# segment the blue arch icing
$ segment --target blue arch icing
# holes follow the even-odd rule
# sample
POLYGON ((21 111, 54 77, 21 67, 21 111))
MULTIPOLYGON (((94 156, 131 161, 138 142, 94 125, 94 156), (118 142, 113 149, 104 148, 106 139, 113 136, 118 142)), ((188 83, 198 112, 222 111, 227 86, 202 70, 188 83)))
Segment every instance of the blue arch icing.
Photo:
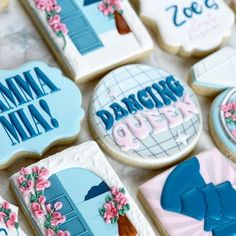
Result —
POLYGON ((66 222, 60 225, 59 229, 70 231, 71 236, 101 236, 114 236, 118 235, 118 224, 106 224, 100 215, 99 211, 103 206, 105 199, 110 193, 110 188, 101 178, 89 170, 80 168, 71 168, 69 169, 63 170, 51 176, 49 180, 51 183, 51 187, 45 190, 45 195, 48 202, 53 204, 57 201, 61 201, 63 203, 63 207, 60 211, 61 214, 66 216, 66 222))
POLYGON ((193 157, 175 167, 168 177, 164 186, 161 198, 161 204, 163 209, 188 216, 200 221, 204 219, 204 228, 203 230, 208 232, 212 231, 213 236, 236 236, 236 191, 229 181, 217 185, 211 184, 213 183, 206 184, 200 173, 200 165, 197 158, 193 157))
POLYGON ((8 231, 7 233, 6 229, 2 228, 0 228, 0 234, 2 232, 6 235, 4 236, 8 236, 8 231))

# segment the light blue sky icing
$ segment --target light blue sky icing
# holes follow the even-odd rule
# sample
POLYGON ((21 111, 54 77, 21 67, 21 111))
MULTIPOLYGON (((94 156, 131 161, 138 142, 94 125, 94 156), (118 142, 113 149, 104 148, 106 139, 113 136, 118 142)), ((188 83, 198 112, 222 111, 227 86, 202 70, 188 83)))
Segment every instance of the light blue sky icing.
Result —
POLYGON ((212 104, 210 111, 211 117, 211 123, 215 132, 217 136, 224 145, 228 149, 232 152, 236 152, 236 148, 235 142, 231 139, 227 133, 226 133, 221 121, 220 113, 220 109, 221 105, 225 98, 231 90, 230 88, 222 93, 216 98, 212 104))
MULTIPOLYGON (((57 176, 61 183, 64 187, 70 197, 84 218, 86 222, 95 236, 118 236, 118 224, 106 224, 101 216, 99 212, 105 202, 105 198, 111 193, 109 191, 85 201, 84 200, 85 197, 91 189, 91 188, 99 185, 103 180, 95 174, 89 170, 78 168, 70 168, 56 173, 57 176)), ((46 190, 50 192, 50 189, 46 190)))
POLYGON ((81 107, 82 99, 81 93, 78 87, 70 80, 62 76, 61 72, 57 69, 48 67, 47 65, 41 62, 30 62, 17 69, 8 71, 6 70, 0 70, 0 85, 3 85, 6 92, 12 100, 12 101, 0 90, 0 122, 0 151, 1 155, 0 160, 0 165, 4 164, 14 156, 22 152, 27 152, 41 154, 49 146, 57 141, 74 137, 77 135, 80 129, 80 122, 84 115, 84 111, 81 107), (17 119, 10 123, 19 122, 23 128, 27 137, 24 141, 15 128, 13 130, 18 135, 18 140, 11 135, 3 125, 3 120, 10 122, 9 115, 13 113, 16 114, 12 119, 17 119), (29 111, 29 109, 39 114, 47 128, 46 130, 41 124, 37 124, 38 131, 32 117, 29 111), (38 95, 29 83, 25 83, 26 79, 26 73, 28 77, 38 89, 38 95), (30 123, 33 130, 31 134, 29 132, 25 127, 30 127, 23 124, 23 120, 30 123), (24 89, 17 84, 15 76, 21 77, 21 83, 23 80, 24 89), (19 102, 13 90, 19 94, 23 98, 24 102, 19 102), (16 111, 20 110, 22 109, 21 113, 16 113, 16 111), (10 86, 15 86, 15 88, 9 89, 10 86), (31 92, 31 96, 25 91, 31 92), (6 80, 8 80, 8 85, 7 87, 6 80), (22 115, 21 119, 19 115, 22 115))

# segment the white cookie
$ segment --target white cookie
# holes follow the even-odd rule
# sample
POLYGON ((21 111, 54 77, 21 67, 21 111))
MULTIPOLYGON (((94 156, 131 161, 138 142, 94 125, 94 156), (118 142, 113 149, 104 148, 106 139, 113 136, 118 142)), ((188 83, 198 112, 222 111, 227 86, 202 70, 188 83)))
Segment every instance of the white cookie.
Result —
POLYGON ((100 145, 111 155, 116 159, 124 163, 135 166, 147 168, 159 168, 170 164, 179 160, 192 150, 196 144, 200 136, 202 125, 201 111, 196 97, 187 85, 170 74, 160 69, 156 69, 145 65, 131 65, 122 67, 111 72, 102 79, 95 89, 91 101, 89 115, 89 119, 92 132, 100 145))
POLYGON ((160 44, 163 48, 172 53, 184 56, 203 56, 216 49, 221 45, 223 41, 231 35, 231 29, 233 26, 235 21, 235 17, 233 12, 226 4, 223 0, 203 0, 199 1, 187 0, 183 0, 179 1, 175 0, 160 0, 156 1, 150 0, 140 0, 140 14, 144 21, 154 29, 158 34, 157 38, 160 42, 160 44))

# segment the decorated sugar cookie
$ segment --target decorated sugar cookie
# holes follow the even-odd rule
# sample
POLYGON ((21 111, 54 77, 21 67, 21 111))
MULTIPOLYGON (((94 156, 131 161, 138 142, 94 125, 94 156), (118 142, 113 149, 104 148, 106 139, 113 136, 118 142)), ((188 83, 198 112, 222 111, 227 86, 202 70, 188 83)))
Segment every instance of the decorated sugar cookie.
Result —
POLYGON ((236 194, 236 174, 234 170, 217 149, 212 150, 201 153, 188 160, 183 162, 148 181, 139 187, 139 194, 140 198, 152 217, 162 234, 166 236, 187 236, 191 235, 212 236, 231 236, 235 235, 236 229, 236 210, 235 206, 236 194))
POLYGON ((210 111, 209 120, 212 137, 218 147, 228 156, 235 161, 236 159, 236 89, 232 88, 227 90, 218 96, 214 101, 211 107, 210 111))
POLYGON ((158 33, 157 38, 163 48, 169 52, 183 56, 202 56, 218 48, 222 43, 226 39, 231 35, 231 29, 234 25, 235 17, 233 12, 223 0, 202 0, 198 1, 188 0, 183 0, 179 1, 175 0, 161 0, 157 1, 149 0, 140 0, 140 11, 141 16, 147 25, 150 25, 158 33))
POLYGON ((196 97, 191 90, 186 84, 167 72, 144 65, 130 65, 122 67, 111 72, 102 79, 95 89, 91 101, 89 119, 92 132, 100 145, 103 148, 116 159, 130 165, 148 168, 159 168, 170 164, 180 159, 193 149, 199 138, 202 126, 202 121, 200 108, 196 97))
POLYGON ((18 208, 7 201, 5 200, 0 196, 0 235, 3 236, 26 236, 26 235, 22 230, 19 223, 18 218, 18 208))
POLYGON ((61 73, 58 69, 49 67, 45 64, 41 62, 32 62, 14 70, 0 70, 0 135, 1 139, 0 152, 0 168, 6 167, 16 158, 30 154, 40 155, 53 145, 74 140, 77 136, 80 130, 80 122, 84 115, 84 111, 81 107, 81 93, 77 86, 67 78, 63 77, 61 73))
POLYGON ((225 47, 209 56, 203 59, 199 62, 194 65, 191 70, 190 79, 191 86, 195 92, 201 95, 208 96, 214 95, 227 88, 236 87, 236 50, 229 47, 225 47))
POLYGON ((89 142, 78 146, 70 148, 64 151, 23 169, 10 178, 11 185, 25 212, 28 218, 33 224, 35 232, 40 235, 85 236, 140 236, 155 235, 148 223, 124 187, 116 174, 95 142, 89 142))
POLYGON ((21 1, 47 43, 68 76, 74 79, 79 83, 88 81, 122 63, 139 59, 149 54, 153 47, 152 41, 147 31, 131 6, 128 0, 117 0, 113 1, 101 0, 31 0, 23 0, 21 1))
POLYGON ((0 0, 0 11, 2 11, 6 9, 7 9, 7 8, 9 5, 9 0, 0 0))

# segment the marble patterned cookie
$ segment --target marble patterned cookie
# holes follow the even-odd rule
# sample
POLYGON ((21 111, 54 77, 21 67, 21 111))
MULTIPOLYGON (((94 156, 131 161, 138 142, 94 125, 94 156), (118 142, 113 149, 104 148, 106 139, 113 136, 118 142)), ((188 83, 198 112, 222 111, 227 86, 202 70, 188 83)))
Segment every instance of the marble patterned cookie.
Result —
POLYGON ((197 94, 205 96, 212 96, 217 94, 228 88, 232 87, 236 87, 236 49, 229 47, 225 47, 196 63, 191 69, 190 76, 190 82, 191 86, 197 94))
POLYGON ((89 113, 89 118, 90 126, 95 138, 102 148, 108 152, 114 158, 126 164, 147 168, 159 168, 178 161, 194 148, 200 136, 202 127, 202 122, 201 111, 196 97, 188 85, 181 81, 171 74, 158 68, 154 68, 144 65, 129 65, 117 69, 111 72, 102 79, 96 87, 92 96, 89 113))
POLYGON ((187 160, 168 170, 148 181, 139 187, 139 196, 147 210, 151 215, 162 235, 169 236, 231 236, 235 235, 236 229, 236 209, 235 205, 236 195, 236 172, 222 154, 216 148, 199 154, 187 160))
POLYGON ((236 88, 232 88, 225 91, 218 96, 214 101, 211 106, 209 118, 210 129, 212 137, 219 149, 223 152, 230 158, 236 162, 236 88))
POLYGON ((126 190, 116 174, 95 142, 89 142, 73 147, 52 156, 28 167, 13 175, 10 179, 11 186, 25 213, 31 223, 36 234, 40 236, 56 235, 61 236, 138 236, 155 235, 150 226, 139 209, 126 190))
POLYGON ((41 62, 30 62, 14 70, 0 70, 0 135, 1 139, 0 152, 0 170, 10 165, 15 158, 25 157, 29 155, 40 156, 49 148, 57 144, 62 144, 74 141, 77 137, 80 130, 80 123, 84 115, 84 111, 81 107, 82 99, 81 93, 78 87, 71 81, 62 75, 61 71, 55 68, 51 68, 41 62))
POLYGON ((128 0, 118 0, 114 1, 98 0, 58 0, 54 1, 50 0, 21 0, 22 3, 53 53, 67 75, 76 80, 79 84, 95 78, 118 65, 137 60, 149 55, 153 47, 153 42, 147 31, 131 6, 128 0))
POLYGON ((169 52, 183 56, 189 57, 190 56, 203 56, 217 49, 231 34, 231 30, 235 21, 235 17, 233 12, 223 0, 203 0, 199 1, 187 0, 183 0, 179 1, 175 0, 161 0, 157 1, 149 0, 139 0, 140 4, 140 15, 146 24, 151 27, 157 34, 157 38, 163 48, 169 52))

